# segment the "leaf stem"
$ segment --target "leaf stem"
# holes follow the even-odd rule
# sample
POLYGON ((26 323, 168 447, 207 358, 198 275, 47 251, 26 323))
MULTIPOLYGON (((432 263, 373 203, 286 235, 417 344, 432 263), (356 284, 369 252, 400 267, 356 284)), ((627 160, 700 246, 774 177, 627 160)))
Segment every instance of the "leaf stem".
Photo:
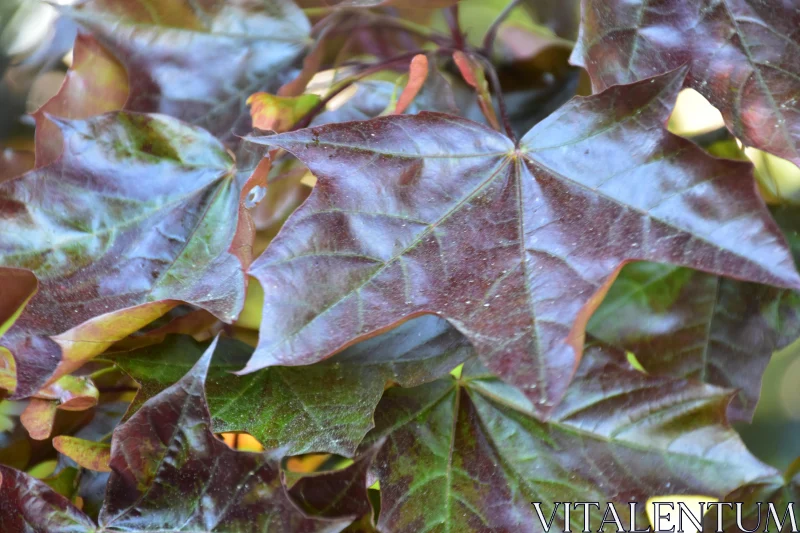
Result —
POLYGON ((307 113, 296 123, 292 130, 302 129, 309 126, 314 117, 321 112, 332 99, 355 82, 369 75, 384 69, 394 63, 411 60, 416 55, 420 53, 425 53, 421 49, 399 55, 369 66, 365 66, 363 70, 351 76, 347 79, 343 81, 326 95, 307 113))
POLYGON ((444 16, 450 29, 454 45, 457 50, 464 50, 465 46, 465 42, 464 35, 460 28, 458 4, 456 4, 444 11, 444 16))
POLYGON ((519 4, 521 0, 511 0, 497 16, 488 29, 485 35, 482 46, 483 53, 488 57, 491 57, 493 47, 500 26, 511 13, 519 4))
POLYGON ((403 19, 398 17, 389 17, 376 13, 371 13, 373 20, 381 24, 386 24, 387 27, 392 27, 399 30, 404 30, 409 33, 441 45, 447 45, 451 44, 451 40, 447 35, 421 24, 416 23, 410 20, 403 19))
POLYGON ((481 55, 476 55, 484 64, 486 74, 488 78, 493 92, 497 100, 499 111, 504 128, 509 138, 517 145, 518 141, 511 125, 499 79, 496 70, 489 59, 481 55))

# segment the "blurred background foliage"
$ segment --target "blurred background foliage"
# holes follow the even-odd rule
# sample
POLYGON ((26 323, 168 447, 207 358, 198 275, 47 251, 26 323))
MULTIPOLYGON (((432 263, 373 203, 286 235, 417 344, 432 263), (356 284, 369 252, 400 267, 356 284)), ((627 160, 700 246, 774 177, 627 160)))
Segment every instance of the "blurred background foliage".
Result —
MULTIPOLYGON (((498 32, 495 53, 501 79, 515 128, 525 130, 576 94, 587 94, 590 89, 583 73, 566 63, 577 29, 578 1, 571 11, 555 0, 526 0, 519 3, 498 32)), ((69 20, 59 17, 56 8, 36 0, 0 0, 0 156, 10 150, 33 152, 34 122, 30 115, 57 92, 72 61, 71 49, 78 29, 69 20)), ((800 341, 774 355, 764 376, 762 395, 752 424, 738 424, 737 428, 752 452, 766 462, 784 470, 800 450, 800 341)), ((800 204, 800 168, 778 158, 741 145, 724 127, 720 114, 700 94, 688 89, 681 93, 668 127, 674 132, 690 138, 719 157, 750 159, 755 165, 758 184, 766 201, 771 204, 800 204)), ((0 399, 0 463, 24 469, 80 500, 86 511, 99 504, 107 474, 98 473, 76 480, 76 464, 56 454, 49 441, 33 441, 17 421, 25 405, 0 399)), ((136 383, 110 365, 99 361, 87 365, 80 374, 92 376, 101 394, 98 406, 86 412, 58 412, 54 434, 68 434, 109 441, 112 428, 118 423, 136 391, 136 383)), ((272 169, 290 178, 275 181, 256 213, 258 228, 256 254, 265 248, 289 213, 304 200, 316 180, 304 168, 272 169)), ((489 25, 506 6, 509 0, 464 0, 459 7, 460 24, 470 42, 478 47, 489 25)), ((244 312, 229 333, 255 346, 263 294, 257 283, 252 282, 244 312)), ((327 455, 316 454, 288 459, 284 467, 291 472, 344 467, 347 461, 327 455)), ((441 11, 430 13, 401 12, 408 24, 426 31, 448 33, 448 25, 441 11)), ((257 440, 247 434, 223 434, 229 446, 249 450, 263 449, 257 440)), ((323 92, 339 79, 340 71, 319 72, 309 85, 309 90, 323 92)), ((368 80, 374 83, 386 83, 389 89, 404 85, 403 74, 384 70, 368 80)), ((326 7, 316 0, 299 1, 312 21, 328 12, 326 7)), ((330 112, 341 107, 358 91, 354 86, 329 103, 330 112)), ((164 320, 187 312, 178 310, 164 320)))

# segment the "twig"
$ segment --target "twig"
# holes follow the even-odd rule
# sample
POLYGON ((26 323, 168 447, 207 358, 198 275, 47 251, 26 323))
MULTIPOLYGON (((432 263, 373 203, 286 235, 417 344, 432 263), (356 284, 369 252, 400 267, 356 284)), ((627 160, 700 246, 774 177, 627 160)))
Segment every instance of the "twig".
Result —
POLYGON ((364 70, 355 74, 330 91, 325 97, 298 121, 292 129, 295 130, 307 127, 318 113, 323 110, 330 101, 348 87, 357 81, 369 75, 384 69, 392 64, 404 61, 410 60, 416 55, 424 52, 420 50, 402 54, 373 65, 365 66, 364 70))
POLYGON ((452 35, 454 46, 457 50, 464 50, 465 44, 464 36, 460 28, 459 17, 458 4, 456 4, 444 11, 444 15, 452 35))
POLYGON ((483 52, 487 57, 491 57, 493 47, 499 28, 502 23, 519 4, 521 0, 511 0, 499 14, 489 27, 485 35, 482 47, 483 52))

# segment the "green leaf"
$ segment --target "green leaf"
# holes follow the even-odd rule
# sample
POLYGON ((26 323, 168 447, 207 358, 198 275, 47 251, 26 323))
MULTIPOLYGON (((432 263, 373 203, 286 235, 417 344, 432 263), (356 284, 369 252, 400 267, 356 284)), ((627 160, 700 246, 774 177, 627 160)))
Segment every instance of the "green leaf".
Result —
POLYGON ((740 391, 729 406, 729 417, 735 421, 751 419, 759 397, 763 373, 773 352, 786 346, 800 334, 800 296, 797 292, 749 283, 744 283, 682 268, 650 263, 641 263, 626 266, 612 287, 603 303, 593 316, 587 328, 591 334, 608 343, 633 352, 646 371, 655 374, 696 379, 703 382, 740 391))
MULTIPOLYGON (((237 533, 259 532, 269 528, 300 533, 342 531, 351 520, 315 520, 304 517, 293 504, 281 484, 278 459, 266 453, 239 452, 231 449, 210 431, 210 419, 203 389, 206 375, 216 343, 212 343, 204 355, 186 376, 177 383, 154 397, 114 433, 110 465, 112 469, 99 522, 101 530, 144 531, 171 531, 237 533)), ((4 531, 33 531, 89 533, 97 530, 91 520, 44 484, 11 468, 0 466, 0 524, 4 531)))
MULTIPOLYGON (((375 462, 381 489, 380 530, 396 532, 439 531, 522 531, 539 523, 531 502, 541 502, 545 517, 550 516, 554 502, 599 501, 601 510, 612 501, 625 525, 630 523, 628 502, 638 502, 637 525, 647 525, 644 502, 651 496, 670 494, 700 494, 721 498, 744 483, 775 475, 772 469, 754 459, 724 419, 730 392, 694 382, 647 375, 629 368, 624 353, 597 346, 588 347, 579 370, 562 403, 547 423, 535 419, 533 405, 523 394, 484 371, 476 362, 466 365, 461 379, 445 379, 413 389, 390 388, 376 410, 376 428, 365 438, 364 447, 380 439, 387 439, 375 462)), ((573 512, 573 531, 583 529, 581 512, 573 512)))
POLYGON ((78 469, 71 467, 65 467, 47 477, 41 480, 56 492, 69 499, 72 500, 76 494, 80 477, 78 469))
MULTIPOLYGON (((268 448, 280 448, 290 455, 312 452, 327 452, 350 456, 373 424, 372 415, 388 381, 405 386, 415 386, 445 374, 469 356, 471 351, 465 340, 442 320, 432 317, 423 317, 374 339, 363 342, 320 364, 304 367, 277 367, 242 376, 232 375, 246 363, 253 349, 240 342, 224 338, 220 339, 219 353, 211 367, 206 389, 215 432, 247 431, 268 448)), ((198 360, 203 348, 188 337, 170 336, 163 344, 113 356, 114 362, 141 384, 141 390, 130 409, 132 413, 146 400, 177 381, 198 360)))
MULTIPOLYGON (((635 353, 638 361, 651 373, 698 380, 738 391, 729 407, 728 414, 732 421, 751 421, 760 393, 762 377, 767 364, 774 352, 787 346, 800 336, 800 293, 793 291, 716 277, 708 274, 662 264, 640 263, 625 266, 599 308, 592 317, 587 328, 592 335, 610 344, 635 353)), ((796 259, 800 254, 797 236, 800 220, 794 207, 774 208, 773 213, 786 236, 796 259)))
POLYGON ((249 262, 247 223, 249 216, 240 206, 241 172, 221 143, 202 130, 165 116, 117 112, 82 121, 59 121, 66 147, 62 157, 50 165, 0 184, 0 216, 4 221, 4 230, 0 236, 0 266, 32 270, 39 280, 39 290, 0 342, 16 359, 18 379, 17 397, 30 396, 48 382, 77 369, 82 363, 183 301, 197 306, 230 323, 243 306, 246 280, 243 270, 249 262))

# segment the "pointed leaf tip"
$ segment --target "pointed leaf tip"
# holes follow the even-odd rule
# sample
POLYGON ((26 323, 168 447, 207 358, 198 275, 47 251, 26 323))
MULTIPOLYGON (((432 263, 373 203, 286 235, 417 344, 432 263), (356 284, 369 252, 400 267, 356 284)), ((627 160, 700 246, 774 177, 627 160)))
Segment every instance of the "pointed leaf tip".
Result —
POLYGON ((211 343, 192 369, 187 376, 192 376, 192 379, 201 379, 201 381, 205 381, 209 370, 210 365, 220 337, 218 333, 211 343))
POLYGON ((800 164, 799 114, 797 107, 797 78, 800 68, 796 54, 785 52, 800 45, 797 33, 796 2, 757 2, 728 0, 714 3, 711 9, 698 9, 696 2, 669 2, 669 16, 651 16, 646 0, 594 0, 582 2, 580 33, 571 58, 571 63, 584 67, 596 93, 612 85, 631 83, 688 63, 690 71, 684 85, 695 89, 720 111, 733 134, 745 144, 800 164), (617 31, 624 26, 626 32, 617 31))

